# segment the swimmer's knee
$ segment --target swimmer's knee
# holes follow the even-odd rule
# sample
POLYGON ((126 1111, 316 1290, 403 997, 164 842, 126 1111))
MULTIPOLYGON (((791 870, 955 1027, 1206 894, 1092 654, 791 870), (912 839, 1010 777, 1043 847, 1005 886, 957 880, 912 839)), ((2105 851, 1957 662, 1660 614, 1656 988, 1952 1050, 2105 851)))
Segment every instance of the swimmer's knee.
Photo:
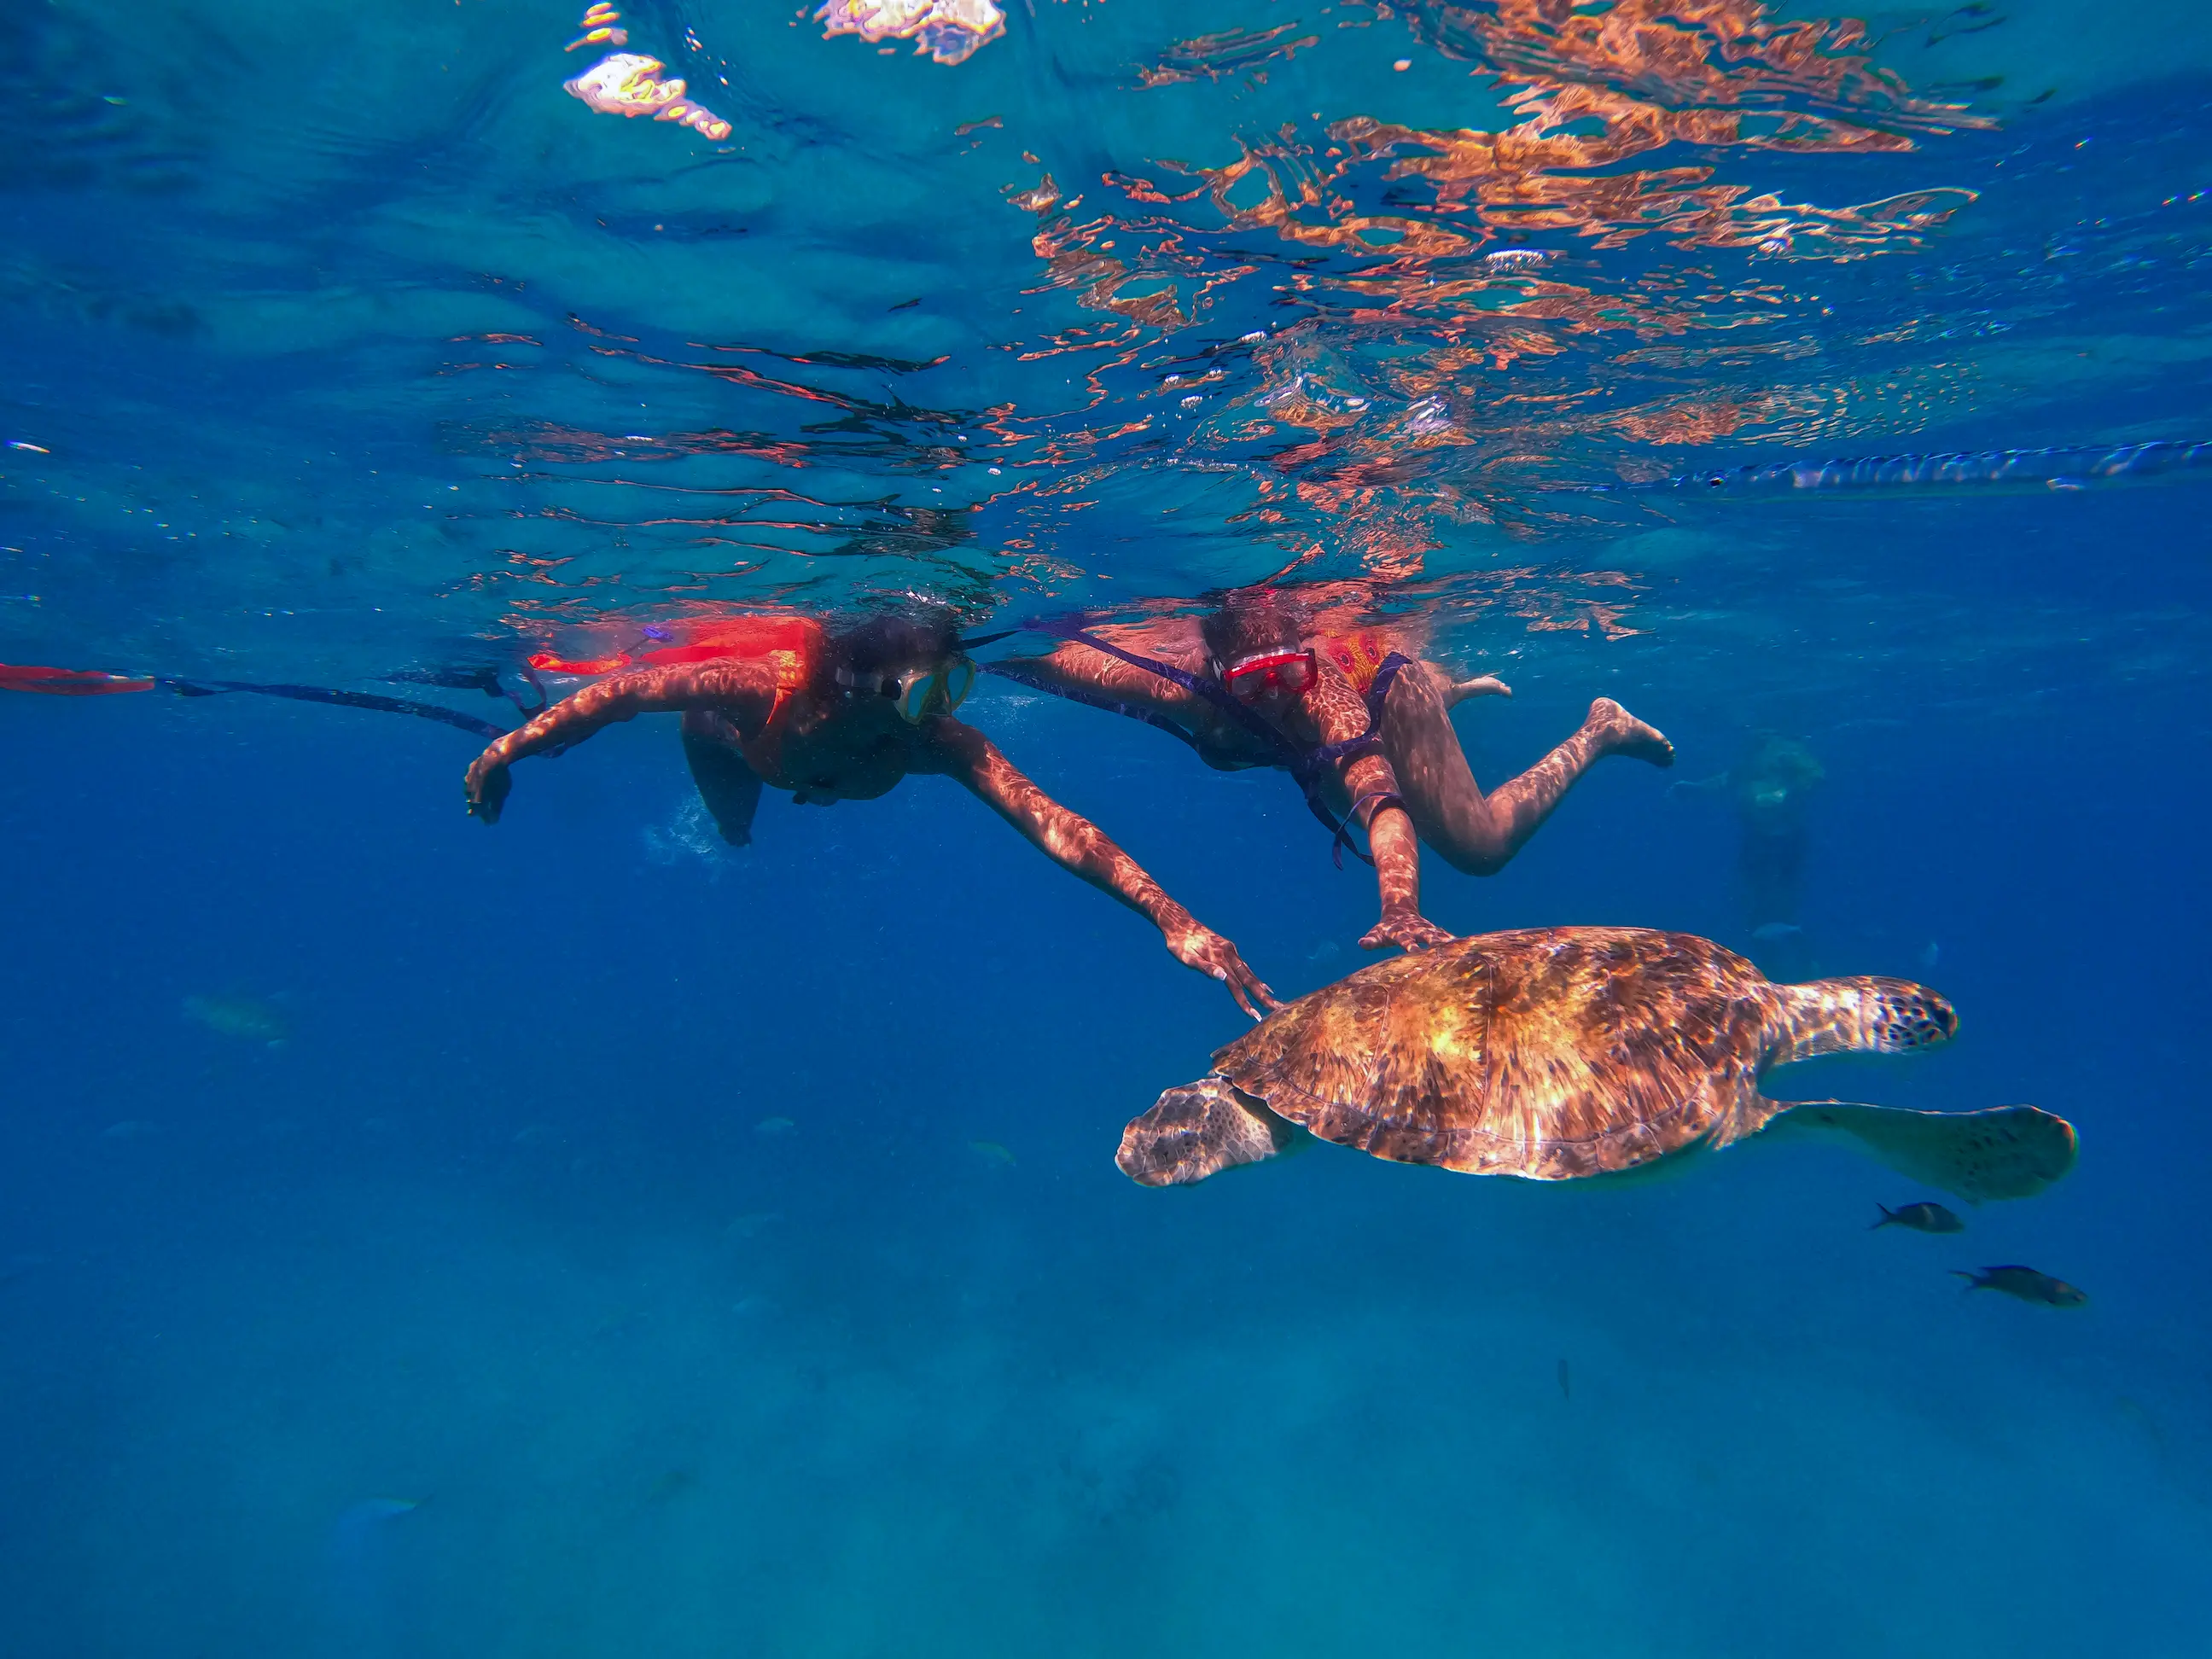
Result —
POLYGON ((1493 876, 1502 872, 1513 858, 1512 849, 1438 846, 1432 848, 1453 868, 1460 873, 1478 877, 1493 876))

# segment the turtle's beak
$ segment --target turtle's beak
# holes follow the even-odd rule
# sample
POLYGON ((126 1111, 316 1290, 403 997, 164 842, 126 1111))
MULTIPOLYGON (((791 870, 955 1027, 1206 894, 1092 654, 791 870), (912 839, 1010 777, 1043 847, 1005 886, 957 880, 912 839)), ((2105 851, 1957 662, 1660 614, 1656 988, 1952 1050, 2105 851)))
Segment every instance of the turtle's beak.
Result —
POLYGON ((1960 1023, 1955 1009, 1944 997, 1923 987, 1906 981, 1890 981, 1881 985, 1870 1008, 1869 1032, 1881 1052, 1901 1052, 1937 1046, 1952 1039, 1960 1023))

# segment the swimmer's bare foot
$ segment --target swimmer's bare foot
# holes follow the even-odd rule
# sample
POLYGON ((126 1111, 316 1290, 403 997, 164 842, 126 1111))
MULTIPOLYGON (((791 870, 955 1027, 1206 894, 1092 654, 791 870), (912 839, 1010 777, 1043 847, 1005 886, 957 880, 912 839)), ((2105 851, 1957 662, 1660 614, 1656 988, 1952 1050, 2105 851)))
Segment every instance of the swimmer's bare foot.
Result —
POLYGON ((1672 766, 1675 756, 1673 745, 1659 731, 1630 714, 1623 706, 1607 697, 1593 702, 1583 729, 1594 741, 1596 757, 1618 754, 1643 760, 1662 769, 1672 766))
POLYGON ((1462 702, 1479 696, 1497 696, 1510 698, 1513 694, 1506 684, 1494 677, 1486 675, 1452 684, 1446 690, 1443 699, 1447 708, 1455 707, 1462 702))

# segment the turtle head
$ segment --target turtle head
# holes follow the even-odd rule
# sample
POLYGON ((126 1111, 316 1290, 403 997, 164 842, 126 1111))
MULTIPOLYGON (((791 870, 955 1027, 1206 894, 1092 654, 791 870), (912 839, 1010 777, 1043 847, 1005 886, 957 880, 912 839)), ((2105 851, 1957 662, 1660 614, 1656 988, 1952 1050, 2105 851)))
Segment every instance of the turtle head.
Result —
POLYGON ((1139 1184, 1159 1186, 1195 1183, 1225 1168, 1273 1158, 1289 1148, 1296 1133, 1293 1126, 1217 1074, 1164 1091, 1152 1109, 1127 1125, 1116 1158, 1117 1167, 1139 1184))
POLYGON ((1950 1002, 1929 988, 1905 980, 1856 975, 1775 988, 1781 995, 1780 1016, 1767 1064, 1777 1065, 1841 1052, 1901 1053, 1941 1046, 1955 1034, 1959 1018, 1950 1002))
POLYGON ((1868 1047, 1881 1052, 1896 1053, 1934 1047, 1948 1042, 1955 1034, 1959 1022, 1954 1007, 1944 998, 1929 988, 1908 981, 1872 979, 1864 1002, 1868 1047))

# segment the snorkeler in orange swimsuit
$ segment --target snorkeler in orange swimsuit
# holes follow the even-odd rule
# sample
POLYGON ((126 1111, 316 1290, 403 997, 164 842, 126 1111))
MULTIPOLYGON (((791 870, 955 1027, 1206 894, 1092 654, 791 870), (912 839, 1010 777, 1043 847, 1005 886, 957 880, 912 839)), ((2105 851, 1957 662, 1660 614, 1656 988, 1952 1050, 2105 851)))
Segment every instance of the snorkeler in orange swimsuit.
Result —
POLYGON ((1365 830, 1378 883, 1382 918, 1360 942, 1370 951, 1393 944, 1414 950, 1452 937, 1420 915, 1419 855, 1424 842, 1468 874, 1493 874, 1511 859, 1592 763, 1614 753, 1671 766, 1674 752, 1665 737, 1608 698, 1595 702, 1583 726, 1534 766, 1486 796, 1479 789, 1450 722, 1449 709, 1468 697, 1511 693, 1492 677, 1457 682, 1434 665, 1399 655, 1376 629, 1334 625, 1285 590, 1261 588, 1229 593, 1207 615, 1128 627, 1079 630, 1046 656, 993 664, 994 672, 1073 699, 1128 714, 1175 732, 1217 769, 1276 766, 1293 773, 1316 814, 1343 838, 1354 824, 1365 830))
POLYGON ((720 621, 677 642, 609 662, 571 663, 536 657, 532 665, 560 672, 613 672, 490 744, 466 772, 468 810, 488 823, 496 821, 511 787, 509 768, 519 759, 569 748, 606 725, 654 712, 680 713, 686 753, 702 793, 726 841, 744 842, 763 784, 790 791, 799 803, 820 805, 882 796, 908 774, 950 775, 984 801, 1049 858, 1152 921, 1178 961, 1224 982, 1249 1014, 1278 1003, 1228 940, 1203 926, 1094 824, 1048 797, 981 733, 953 717, 978 672, 950 626, 882 616, 840 631, 800 616, 753 616, 720 621))

